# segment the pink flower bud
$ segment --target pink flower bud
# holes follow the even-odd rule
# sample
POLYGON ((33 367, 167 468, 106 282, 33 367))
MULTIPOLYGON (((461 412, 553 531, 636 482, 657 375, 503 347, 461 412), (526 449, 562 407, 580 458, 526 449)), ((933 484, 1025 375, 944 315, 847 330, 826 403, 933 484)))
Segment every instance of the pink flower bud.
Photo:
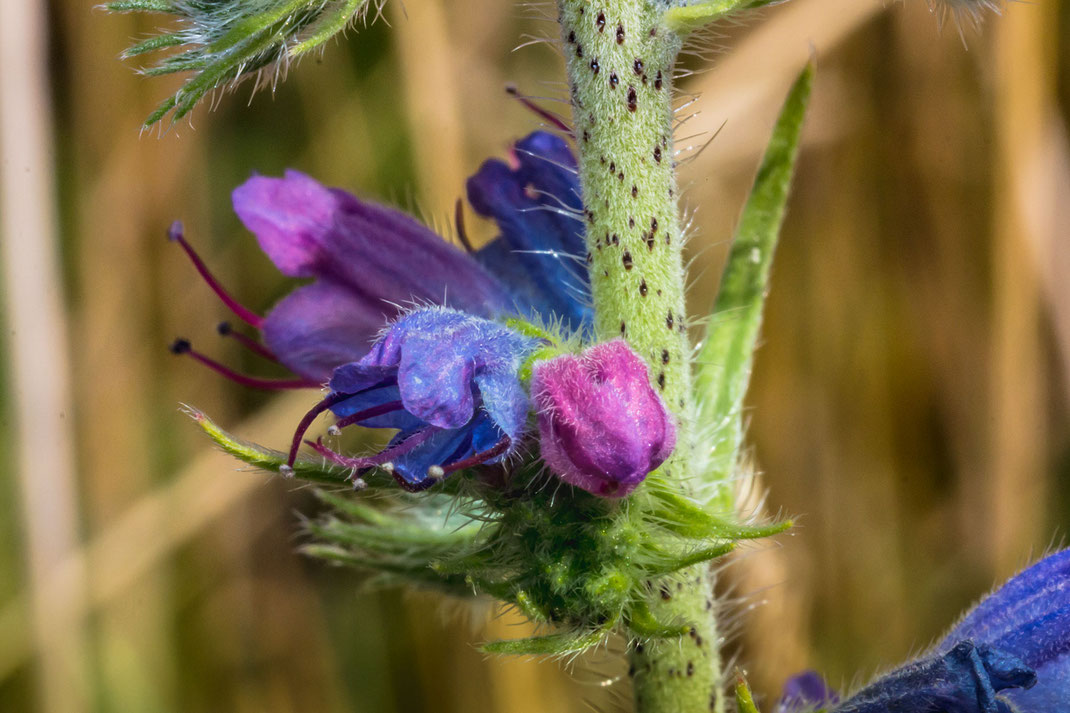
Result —
POLYGON ((542 458, 554 473, 566 482, 600 496, 623 497, 633 490, 672 453, 676 438, 674 421, 662 400, 652 387, 646 363, 622 340, 618 339, 591 347, 579 355, 565 355, 537 363, 533 369, 532 396, 538 417, 542 458))

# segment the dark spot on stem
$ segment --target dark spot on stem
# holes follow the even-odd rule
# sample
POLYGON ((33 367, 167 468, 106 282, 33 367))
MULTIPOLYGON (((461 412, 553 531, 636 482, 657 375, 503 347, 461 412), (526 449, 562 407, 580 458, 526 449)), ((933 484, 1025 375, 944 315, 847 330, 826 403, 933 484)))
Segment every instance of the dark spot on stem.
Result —
POLYGON ((647 296, 648 292, 648 287, 644 279, 642 279, 639 288, 640 295, 643 297, 647 296))
MULTIPOLYGON (((663 349, 661 353, 661 360, 663 364, 668 364, 670 360, 670 354, 668 349, 663 349)), ((590 258, 590 254, 588 252, 588 258, 590 258)), ((692 629, 692 633, 695 631, 692 629)))
POLYGON ((616 41, 618 45, 623 44, 625 37, 625 31, 622 24, 618 24, 616 31, 616 41))
POLYGON ((622 257, 622 261, 623 265, 626 270, 631 270, 633 267, 633 262, 632 257, 629 251, 625 251, 622 257))
POLYGON ((596 19, 596 24, 599 32, 603 32, 606 21, 605 17, 604 12, 600 12, 596 19))
POLYGON ((619 79, 616 73, 611 73, 609 81, 610 87, 615 89, 619 83, 619 79))
POLYGON ((598 59, 596 58, 591 60, 590 67, 595 75, 599 74, 600 69, 600 65, 598 59))
POLYGON ((664 372, 660 372, 657 378, 657 382, 660 390, 664 390, 666 382, 666 376, 664 372))
POLYGON ((671 330, 674 328, 674 317, 671 309, 669 311, 666 318, 666 324, 668 329, 671 330))
POLYGON ((631 189, 631 194, 633 198, 637 198, 638 193, 638 189, 636 185, 633 185, 631 189))
POLYGON ((663 76, 661 71, 659 70, 655 77, 655 81, 654 86, 656 90, 661 90, 663 85, 663 76))
POLYGON ((637 109, 637 92, 634 86, 630 86, 628 90, 627 100, 628 104, 628 108, 630 112, 635 112, 637 109))
POLYGON ((662 158, 662 152, 660 146, 656 146, 653 151, 653 155, 656 162, 660 163, 662 158))
POLYGON ((643 75, 643 61, 639 58, 635 58, 633 64, 633 69, 636 75, 643 75))

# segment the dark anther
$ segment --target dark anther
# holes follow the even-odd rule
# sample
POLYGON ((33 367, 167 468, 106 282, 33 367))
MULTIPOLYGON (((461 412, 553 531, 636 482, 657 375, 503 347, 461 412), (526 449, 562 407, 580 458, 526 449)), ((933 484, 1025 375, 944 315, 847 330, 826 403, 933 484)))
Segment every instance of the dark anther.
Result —
POLYGON ((189 340, 182 338, 176 338, 172 343, 169 348, 172 354, 179 355, 185 354, 191 351, 191 343, 189 340))

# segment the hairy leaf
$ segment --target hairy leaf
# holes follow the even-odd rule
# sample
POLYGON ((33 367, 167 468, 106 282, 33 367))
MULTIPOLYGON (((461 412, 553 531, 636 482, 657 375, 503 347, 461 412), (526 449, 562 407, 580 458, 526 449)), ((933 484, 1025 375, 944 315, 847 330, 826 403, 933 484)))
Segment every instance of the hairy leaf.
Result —
POLYGON ((183 48, 140 71, 149 76, 180 72, 192 74, 176 94, 162 102, 146 121, 145 126, 152 126, 170 113, 172 122, 183 118, 210 92, 217 89, 230 89, 245 78, 256 77, 258 82, 273 83, 284 74, 290 61, 314 50, 355 22, 365 18, 370 9, 380 10, 382 0, 119 0, 105 4, 105 8, 116 13, 139 12, 169 14, 178 20, 180 28, 136 43, 122 54, 125 59, 159 50, 178 47, 183 48))
POLYGON ((771 264, 790 189, 803 121, 810 93, 814 69, 809 63, 794 83, 776 123, 771 140, 761 163, 752 191, 743 211, 724 271, 705 339, 698 356, 695 377, 695 395, 699 408, 699 423, 717 430, 709 440, 713 445, 704 477, 709 483, 727 482, 735 467, 743 433, 742 404, 749 382, 768 284, 771 264))

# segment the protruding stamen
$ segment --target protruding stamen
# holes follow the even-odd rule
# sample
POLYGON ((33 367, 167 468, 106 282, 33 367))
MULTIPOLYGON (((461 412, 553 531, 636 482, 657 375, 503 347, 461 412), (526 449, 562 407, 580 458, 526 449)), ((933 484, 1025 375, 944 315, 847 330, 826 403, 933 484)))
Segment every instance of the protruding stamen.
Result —
POLYGON ((464 205, 462 199, 457 199, 455 206, 455 225, 457 234, 459 239, 468 253, 474 254, 476 251, 468 236, 465 226, 464 219, 464 205))
POLYGON ((183 355, 187 354, 195 360, 226 378, 247 387, 270 390, 281 390, 320 387, 320 383, 305 379, 271 379, 248 376, 235 371, 193 349, 189 339, 177 338, 170 347, 172 354, 183 355))
POLYGON ((295 431, 288 456, 287 464, 292 467, 296 459, 297 453, 304 435, 318 416, 333 406, 352 396, 351 394, 334 393, 330 394, 319 402, 303 416, 295 431))
POLYGON ((335 424, 331 424, 327 429, 328 435, 335 437, 340 436, 342 432, 341 428, 335 424))
POLYGON ((442 479, 445 475, 445 471, 442 467, 437 465, 433 465, 428 468, 427 473, 427 477, 434 480, 438 480, 442 479))
POLYGON ((228 322, 224 321, 217 324, 217 331, 220 336, 229 337, 233 338, 244 347, 262 357, 276 363, 280 362, 273 352, 264 345, 247 335, 233 330, 232 325, 228 322))
POLYGON ((344 456, 326 446, 320 441, 315 442, 305 441, 315 451, 329 460, 339 465, 360 470, 377 467, 393 474, 395 467, 392 460, 411 451, 428 440, 438 429, 429 427, 412 435, 403 441, 372 456, 356 458, 344 456))
POLYGON ((295 473, 293 467, 284 464, 278 467, 278 472, 283 478, 288 479, 292 479, 295 477, 295 473))
POLYGON ((515 98, 531 111, 571 137, 573 136, 573 132, 565 120, 559 115, 541 107, 529 98, 520 94, 516 86, 512 84, 507 84, 505 88, 506 92, 515 98))
POLYGON ((428 469, 428 476, 434 478, 440 478, 460 470, 482 464, 505 453, 511 444, 511 440, 508 436, 504 436, 495 445, 488 449, 474 454, 467 458, 442 466, 433 466, 428 469), (435 470, 442 475, 434 475, 431 470, 435 470))
POLYGON ((263 317, 243 306, 227 292, 213 275, 204 262, 184 237, 183 225, 180 221, 175 221, 168 231, 168 238, 173 242, 177 242, 184 250, 202 277, 209 286, 232 312, 241 319, 259 330, 263 324, 263 317))
MULTIPOLYGON (((350 415, 338 420, 333 426, 339 430, 364 420, 402 409, 403 405, 402 401, 398 400, 381 404, 350 415)), ((338 435, 333 433, 330 435, 338 435)))

